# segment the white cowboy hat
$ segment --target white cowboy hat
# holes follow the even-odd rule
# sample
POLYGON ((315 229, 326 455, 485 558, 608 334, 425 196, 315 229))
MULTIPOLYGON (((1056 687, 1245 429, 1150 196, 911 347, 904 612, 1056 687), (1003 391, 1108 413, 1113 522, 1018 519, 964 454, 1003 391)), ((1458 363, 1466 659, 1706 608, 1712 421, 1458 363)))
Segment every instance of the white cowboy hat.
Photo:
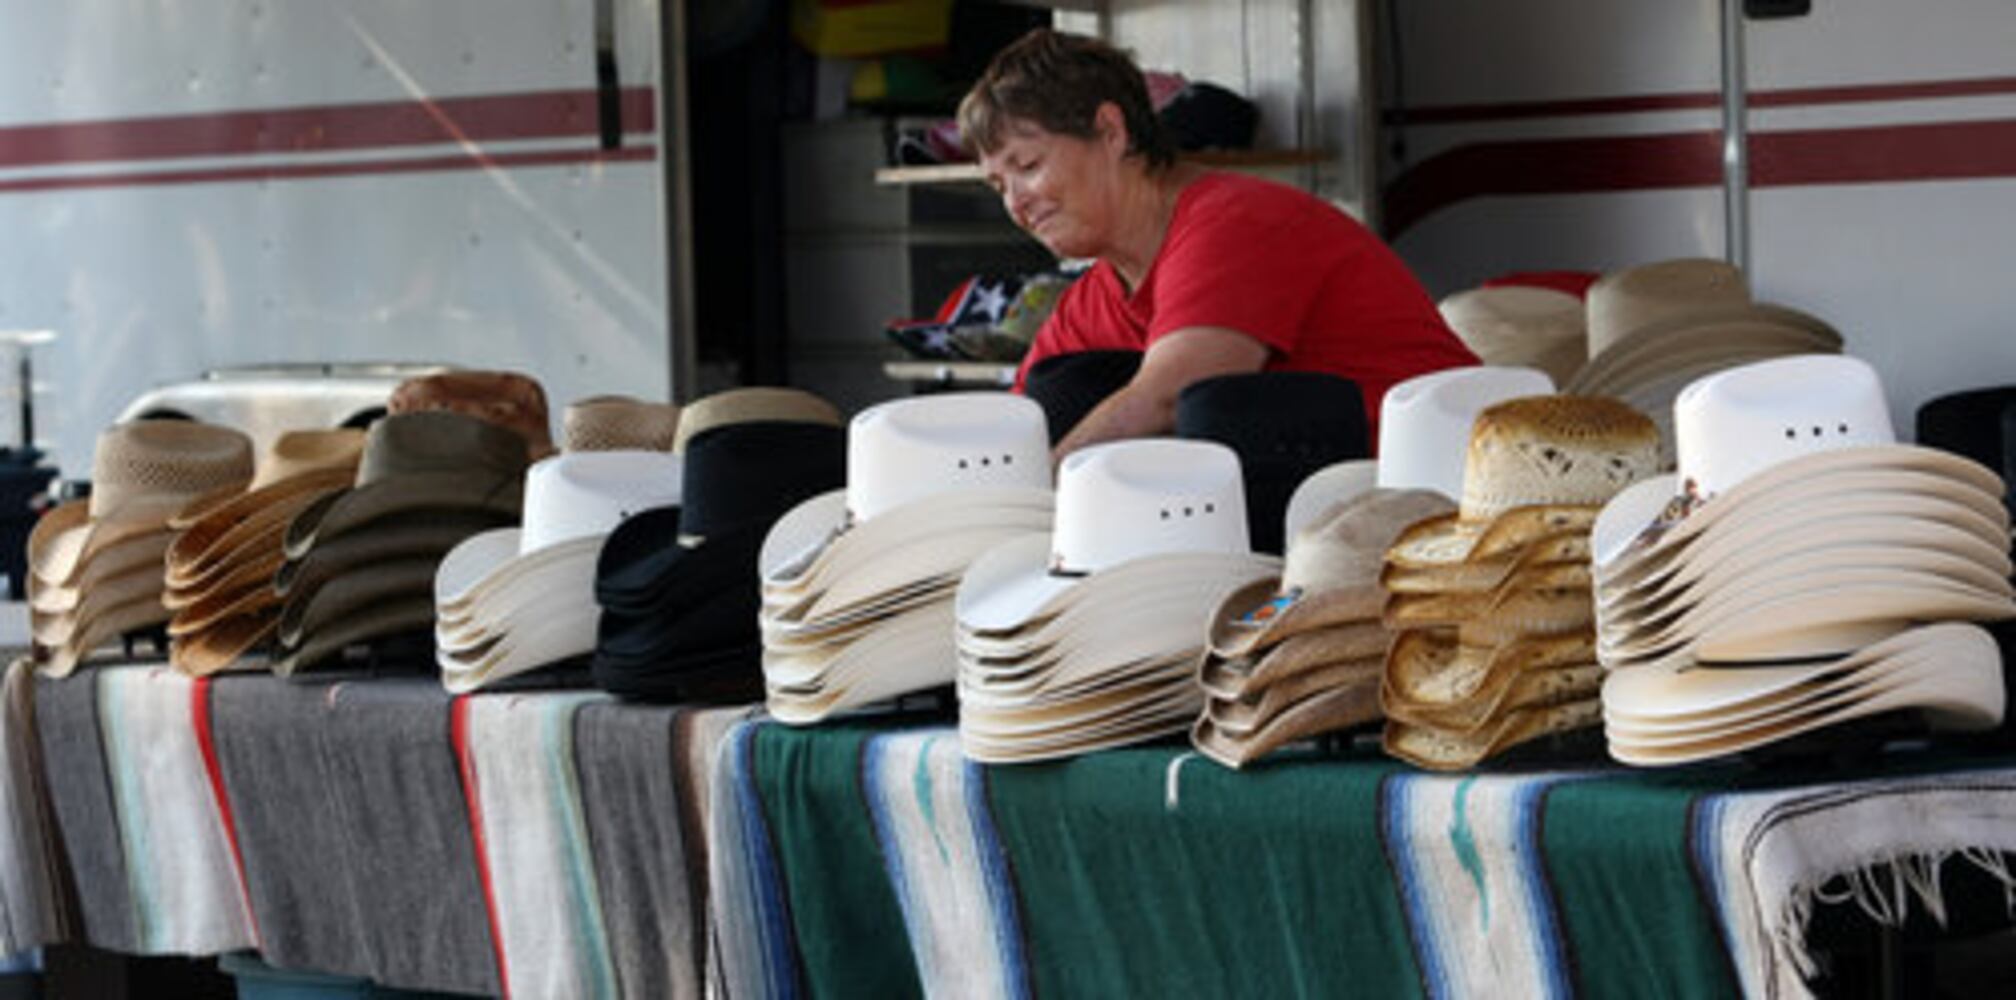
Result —
POLYGON ((882 403, 857 414, 848 426, 848 483, 844 491, 812 498, 781 517, 765 541, 759 567, 766 588, 803 586, 827 558, 839 558, 838 540, 888 515, 897 515, 875 539, 887 545, 908 536, 906 525, 942 516, 950 509, 1017 505, 1040 508, 1050 487, 1048 438, 1041 407, 1026 398, 1003 392, 937 394, 882 403))
POLYGON ((1556 387, 1547 374, 1532 368, 1474 366, 1436 371, 1400 382, 1388 390, 1381 404, 1377 475, 1377 485, 1389 489, 1428 489, 1452 498, 1462 495, 1465 471, 1465 457, 1477 416, 1492 405, 1516 398, 1553 395, 1556 387))
POLYGON ((593 583, 602 540, 628 517, 649 509, 679 504, 681 457, 658 451, 625 450, 564 453, 538 461, 527 470, 523 527, 492 530, 463 540, 442 559, 434 580, 438 643, 449 661, 489 637, 508 638, 523 630, 578 640, 572 643, 506 642, 503 652, 475 664, 475 678, 464 673, 457 682, 476 686, 593 649, 596 612, 593 583))
POLYGON ((940 602, 903 612, 825 656, 778 654, 766 649, 764 659, 768 712, 782 722, 801 725, 820 722, 840 712, 953 682, 956 670, 949 642, 952 613, 948 602, 940 602))

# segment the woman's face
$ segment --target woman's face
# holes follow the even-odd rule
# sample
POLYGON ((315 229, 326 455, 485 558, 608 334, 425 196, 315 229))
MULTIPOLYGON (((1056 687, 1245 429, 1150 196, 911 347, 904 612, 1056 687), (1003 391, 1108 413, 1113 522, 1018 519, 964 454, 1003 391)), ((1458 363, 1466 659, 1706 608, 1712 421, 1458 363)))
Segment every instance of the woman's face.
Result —
POLYGON ((1110 243, 1120 153, 1125 151, 1124 139, 1116 150, 1107 130, 1089 140, 1051 132, 1032 122, 1011 119, 1000 146, 979 158, 986 180, 1000 195, 1012 220, 1062 258, 1100 257, 1110 243))

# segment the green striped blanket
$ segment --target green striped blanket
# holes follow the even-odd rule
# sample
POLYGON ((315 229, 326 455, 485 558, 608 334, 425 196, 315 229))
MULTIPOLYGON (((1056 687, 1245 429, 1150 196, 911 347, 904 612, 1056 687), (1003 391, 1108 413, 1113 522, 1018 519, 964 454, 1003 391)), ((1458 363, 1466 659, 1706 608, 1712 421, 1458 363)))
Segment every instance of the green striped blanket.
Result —
POLYGON ((1170 746, 1102 753, 1058 764, 986 768, 963 760, 953 730, 850 726, 804 731, 755 721, 732 731, 717 755, 710 828, 716 984, 725 997, 1504 996, 1795 996, 1807 993, 1804 925, 1817 893, 1888 901, 1897 920, 1912 906, 1939 912, 1939 864, 1961 854, 2008 884, 2002 853, 2016 850, 2016 769, 1945 770, 1823 785, 1739 765, 1653 773, 1604 768, 1453 776, 1424 774, 1376 757, 1292 757, 1240 774, 1170 746))

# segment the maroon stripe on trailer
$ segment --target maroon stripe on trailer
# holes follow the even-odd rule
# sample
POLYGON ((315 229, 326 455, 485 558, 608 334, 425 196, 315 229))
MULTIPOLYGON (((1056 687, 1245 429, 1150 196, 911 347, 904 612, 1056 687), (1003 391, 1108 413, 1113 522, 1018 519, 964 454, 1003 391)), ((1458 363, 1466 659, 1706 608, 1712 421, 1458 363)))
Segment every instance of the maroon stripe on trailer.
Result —
MULTIPOLYGON (((1712 91, 1537 101, 1431 106, 1387 110, 1381 118, 1386 125, 1437 124, 1720 108, 1720 91, 1712 91)), ((1748 106, 1764 108, 2016 94, 2016 77, 1992 77, 1988 78, 1756 90, 1745 95, 1748 106)))
MULTIPOLYGON (((316 106, 239 110, 180 115, 35 124, 0 127, 0 168, 262 154, 349 151, 462 142, 474 143, 599 135, 597 92, 581 89, 316 106)), ((625 132, 649 132, 655 128, 655 97, 652 87, 635 87, 621 91, 621 113, 625 132)))
MULTIPOLYGON (((1400 175, 1384 192, 1384 228, 1395 237, 1434 212, 1476 197, 1539 194, 1564 194, 1719 186, 1722 182, 1720 131, 1675 134, 1500 142, 1458 147, 1428 159, 1400 175)), ((1754 133, 1748 138, 1751 187, 1907 182, 2016 177, 2016 119, 1754 133)))
POLYGON ((182 170, 170 170, 92 175, 45 176, 15 180, 0 180, 0 194, 66 189, 126 187, 252 181, 278 181, 347 176, 501 169, 579 164, 650 161, 657 159, 656 147, 642 146, 607 151, 596 149, 540 151, 486 155, 479 152, 447 156, 330 163, 292 163, 182 170))

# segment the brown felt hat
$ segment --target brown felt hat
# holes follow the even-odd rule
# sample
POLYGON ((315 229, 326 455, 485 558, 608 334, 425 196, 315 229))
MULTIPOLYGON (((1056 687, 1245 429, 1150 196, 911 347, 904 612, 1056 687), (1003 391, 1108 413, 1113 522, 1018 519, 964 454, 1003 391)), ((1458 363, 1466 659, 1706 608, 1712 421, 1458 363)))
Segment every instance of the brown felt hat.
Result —
POLYGON ((544 391, 537 379, 518 373, 498 371, 451 371, 408 379, 393 390, 386 406, 389 416, 439 411, 462 414, 511 431, 523 441, 528 461, 535 461, 553 453, 549 411, 544 391))

